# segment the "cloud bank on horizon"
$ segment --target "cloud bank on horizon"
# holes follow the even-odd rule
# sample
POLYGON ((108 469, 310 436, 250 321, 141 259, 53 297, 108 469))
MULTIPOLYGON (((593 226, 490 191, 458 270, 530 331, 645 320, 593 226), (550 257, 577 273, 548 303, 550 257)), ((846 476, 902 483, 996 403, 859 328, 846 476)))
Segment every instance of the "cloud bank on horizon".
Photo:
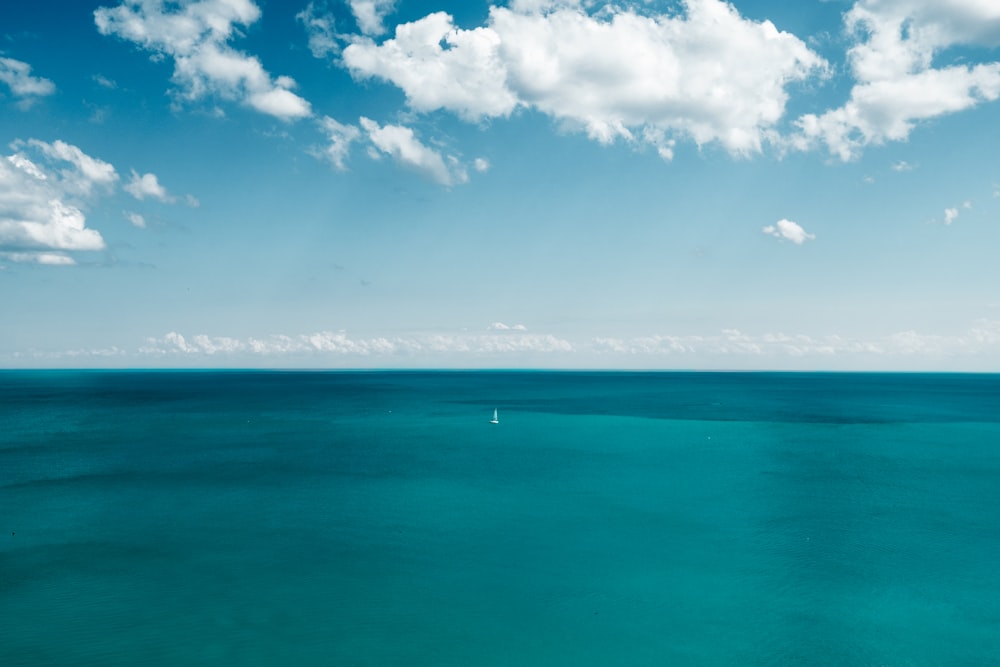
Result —
POLYGON ((385 366, 396 368, 421 367, 432 359, 444 367, 474 364, 517 368, 527 358, 551 368, 578 368, 582 358, 591 366, 617 368, 730 368, 731 359, 751 358, 750 369, 799 369, 815 367, 818 360, 840 359, 878 369, 899 370, 918 357, 931 368, 955 366, 974 371, 977 357, 1000 348, 1000 321, 982 319, 951 335, 925 334, 910 329, 871 339, 779 333, 750 334, 734 328, 707 335, 652 335, 627 338, 597 337, 574 340, 561 336, 528 332, 523 325, 509 326, 496 322, 482 331, 453 334, 425 333, 389 336, 357 336, 344 331, 320 331, 307 334, 241 338, 200 334, 188 337, 174 330, 158 337, 149 337, 137 348, 78 349, 56 353, 30 352, 17 355, 19 359, 47 365, 72 360, 88 365, 133 364, 199 367, 233 363, 282 368, 294 362, 313 367, 337 362, 356 367, 385 366))

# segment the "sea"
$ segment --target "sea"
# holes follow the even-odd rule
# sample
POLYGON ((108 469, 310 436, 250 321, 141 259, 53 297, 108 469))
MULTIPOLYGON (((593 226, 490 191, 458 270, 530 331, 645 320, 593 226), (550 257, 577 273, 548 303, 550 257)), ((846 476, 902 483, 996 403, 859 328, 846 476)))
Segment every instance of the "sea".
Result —
POLYGON ((8 371, 0 372, 0 666, 45 665, 624 666, 703 665, 1000 666, 1000 375, 954 374, 441 371, 8 371))

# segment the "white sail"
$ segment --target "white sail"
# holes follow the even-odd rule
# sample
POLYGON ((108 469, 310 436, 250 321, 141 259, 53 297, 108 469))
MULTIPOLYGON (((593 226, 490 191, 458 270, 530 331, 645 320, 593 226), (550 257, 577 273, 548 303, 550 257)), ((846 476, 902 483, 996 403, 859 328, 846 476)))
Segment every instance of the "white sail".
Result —
POLYGON ((498 413, 497 409, 494 409, 493 417, 490 421, 490 423, 494 424, 498 424, 499 422, 498 417, 498 413))

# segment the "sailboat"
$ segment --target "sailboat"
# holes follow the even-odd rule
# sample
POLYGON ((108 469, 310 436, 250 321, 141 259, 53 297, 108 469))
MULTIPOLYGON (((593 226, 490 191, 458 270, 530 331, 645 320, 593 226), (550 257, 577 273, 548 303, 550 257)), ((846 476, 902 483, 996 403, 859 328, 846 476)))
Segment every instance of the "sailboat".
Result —
POLYGON ((498 417, 498 413, 497 409, 494 409, 493 417, 490 421, 489 423, 494 424, 498 424, 499 422, 498 417))

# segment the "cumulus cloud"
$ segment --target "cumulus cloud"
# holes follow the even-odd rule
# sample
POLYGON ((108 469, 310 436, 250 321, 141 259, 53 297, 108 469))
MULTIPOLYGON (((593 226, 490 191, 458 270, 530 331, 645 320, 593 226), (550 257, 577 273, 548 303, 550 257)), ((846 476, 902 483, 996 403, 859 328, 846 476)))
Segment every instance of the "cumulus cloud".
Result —
POLYGON ((954 113, 1000 97, 1000 62, 934 66, 934 59, 950 48, 964 46, 995 46, 1000 43, 1000 5, 979 0, 858 0, 844 17, 847 29, 858 40, 848 53, 848 60, 856 83, 845 106, 819 114, 806 114, 796 122, 801 133, 791 141, 796 148, 807 149, 819 144, 844 161, 854 159, 866 145, 905 140, 918 123, 947 114, 954 113))
POLYGON ((13 95, 29 103, 35 98, 53 94, 56 90, 53 82, 47 79, 31 76, 31 66, 25 62, 5 57, 0 57, 0 82, 5 83, 13 95))
POLYGON ((603 143, 622 139, 655 146, 665 159, 671 158, 676 137, 688 138, 700 145, 716 142, 734 154, 758 152, 784 113, 788 84, 825 72, 826 62, 793 35, 777 30, 772 23, 746 20, 729 4, 718 0, 685 0, 683 14, 641 14, 637 9, 608 7, 593 16, 576 2, 519 2, 509 7, 492 7, 487 25, 470 30, 456 29, 452 17, 441 12, 397 26, 394 37, 380 44, 363 37, 343 50, 343 61, 356 78, 379 77, 403 89, 410 107, 416 111, 449 110, 468 120, 505 116, 519 107, 535 108, 603 143))
POLYGON ((127 184, 123 186, 125 190, 135 198, 139 200, 150 198, 158 200, 162 202, 171 202, 175 199, 169 195, 166 189, 160 184, 156 175, 152 173, 147 173, 140 176, 135 170, 131 170, 131 179, 127 184))
POLYGON ((773 225, 765 226, 762 231, 777 238, 790 241, 797 245, 803 245, 806 241, 815 239, 815 235, 808 233, 798 224, 792 221, 786 219, 782 219, 773 225))
POLYGON ((308 101, 291 92, 296 83, 288 77, 271 77, 256 57, 237 51, 228 44, 238 33, 238 26, 250 26, 260 18, 260 10, 252 0, 198 0, 181 4, 159 0, 126 0, 116 7, 99 7, 93 14, 100 34, 117 36, 152 52, 156 58, 171 56, 175 66, 173 80, 180 88, 182 97, 192 101, 210 95, 239 101, 263 113, 285 120, 294 119, 312 115, 308 101))
POLYGON ((362 117, 359 122, 377 151, 390 156, 399 164, 413 170, 431 180, 445 186, 450 186, 467 182, 468 176, 465 169, 455 156, 445 156, 419 141, 411 128, 397 125, 389 125, 381 126, 373 120, 362 117))
POLYGON ((950 225, 958 218, 959 214, 959 210, 953 207, 945 209, 944 214, 944 225, 950 225))
POLYGON ((16 152, 0 159, 0 255, 13 262, 34 262, 51 265, 75 263, 69 251, 91 251, 104 249, 105 243, 99 231, 87 228, 83 209, 92 192, 109 190, 119 178, 112 165, 87 155, 77 147, 61 141, 51 143, 29 140, 12 144, 16 152))
POLYGON ((445 108, 468 120, 507 115, 516 107, 517 97, 506 85, 506 70, 499 53, 500 36, 490 28, 467 30, 456 29, 451 16, 441 11, 413 22, 396 26, 395 37, 379 45, 367 38, 358 39, 343 50, 343 61, 353 75, 360 79, 376 77, 392 82, 403 90, 412 109, 425 112, 445 108))

